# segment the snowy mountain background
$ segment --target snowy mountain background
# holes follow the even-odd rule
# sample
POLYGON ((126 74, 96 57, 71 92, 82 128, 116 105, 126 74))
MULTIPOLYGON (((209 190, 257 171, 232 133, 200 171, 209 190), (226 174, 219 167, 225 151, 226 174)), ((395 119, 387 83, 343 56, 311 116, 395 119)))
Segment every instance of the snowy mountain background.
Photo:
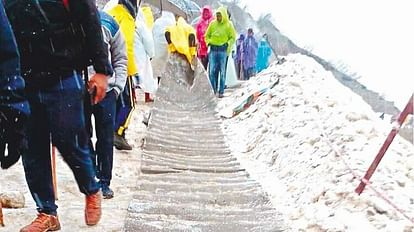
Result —
POLYGON ((353 0, 347 1, 325 1, 321 0, 307 1, 296 0, 288 1, 275 0, 270 4, 264 0, 251 1, 247 0, 240 0, 239 4, 256 19, 266 14, 270 14, 269 19, 287 36, 299 46, 328 61, 340 71, 357 80, 369 89, 378 93, 382 97, 395 103, 396 107, 402 110, 414 90, 414 85, 410 84, 414 75, 413 64, 411 56, 414 52, 414 31, 411 25, 414 19, 411 9, 413 5, 411 1, 402 0, 362 1, 353 0))

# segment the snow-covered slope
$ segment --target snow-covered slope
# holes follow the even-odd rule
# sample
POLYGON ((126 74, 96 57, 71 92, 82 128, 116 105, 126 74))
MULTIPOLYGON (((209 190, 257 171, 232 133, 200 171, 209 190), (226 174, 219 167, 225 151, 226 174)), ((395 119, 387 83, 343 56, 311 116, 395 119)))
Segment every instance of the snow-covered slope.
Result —
MULTIPOLYGON (((286 62, 280 65, 275 64, 252 79, 219 103, 218 110, 222 110, 244 97, 259 86, 268 86, 280 77, 280 83, 266 94, 260 97, 250 108, 233 118, 224 120, 224 128, 229 145, 254 178, 260 181, 265 189, 270 193, 274 205, 286 216, 287 224, 291 226, 292 231, 413 231, 413 225, 381 199, 368 187, 360 197, 353 192, 359 182, 332 149, 332 145, 342 153, 342 157, 355 173, 361 178, 375 156, 391 128, 381 120, 361 98, 335 80, 331 73, 326 71, 311 58, 300 55, 289 55, 286 62)), ((374 187, 387 195, 411 217, 414 217, 414 147, 397 135, 372 179, 374 187)))

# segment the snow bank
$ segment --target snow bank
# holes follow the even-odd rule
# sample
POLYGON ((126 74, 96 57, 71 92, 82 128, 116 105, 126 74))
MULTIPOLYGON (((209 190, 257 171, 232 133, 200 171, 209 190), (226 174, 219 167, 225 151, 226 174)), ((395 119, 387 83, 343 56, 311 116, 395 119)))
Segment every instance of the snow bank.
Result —
MULTIPOLYGON (((362 99, 340 83, 311 58, 300 55, 289 55, 285 63, 278 65, 274 64, 219 102, 218 111, 222 110, 238 101, 259 86, 268 86, 280 77, 280 83, 256 101, 250 108, 233 118, 224 121, 224 130, 231 148, 251 175, 258 180, 269 194, 275 207, 281 211, 292 231, 414 231, 414 226, 381 199, 368 187, 360 197, 354 191, 360 181, 355 179, 344 163, 332 150, 328 140, 342 152, 343 158, 358 176, 362 176, 375 156, 391 128, 381 120, 362 99)), ((410 217, 414 217, 414 146, 397 136, 371 180, 375 188, 387 194, 391 200, 406 212, 410 217)))

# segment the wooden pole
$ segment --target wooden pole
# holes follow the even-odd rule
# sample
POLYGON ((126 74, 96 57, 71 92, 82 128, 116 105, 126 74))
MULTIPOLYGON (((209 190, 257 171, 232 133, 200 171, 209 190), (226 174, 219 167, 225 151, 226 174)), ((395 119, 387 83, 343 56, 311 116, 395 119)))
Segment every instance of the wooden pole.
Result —
POLYGON ((56 147, 52 145, 51 160, 52 177, 53 187, 54 192, 55 200, 58 200, 57 185, 56 165, 56 147))
POLYGON ((4 225, 3 216, 2 207, 1 198, 0 201, 0 226, 6 226, 4 225))
POLYGON ((409 114, 413 114, 413 95, 411 95, 411 97, 409 101, 404 109, 400 114, 397 121, 396 120, 397 125, 395 125, 389 134, 374 160, 371 164, 365 175, 356 189, 355 192, 360 195, 369 181, 379 164, 396 135, 397 135, 400 128, 402 124, 405 120, 406 118, 409 114))

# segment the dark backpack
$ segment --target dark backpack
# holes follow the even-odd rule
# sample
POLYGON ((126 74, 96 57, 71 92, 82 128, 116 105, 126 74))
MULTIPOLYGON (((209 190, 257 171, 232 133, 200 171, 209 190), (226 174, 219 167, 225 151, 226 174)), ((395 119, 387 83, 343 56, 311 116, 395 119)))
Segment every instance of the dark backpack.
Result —
POLYGON ((67 70, 80 69, 87 65, 87 59, 84 58, 85 36, 81 23, 76 23, 76 19, 71 15, 69 7, 68 0, 5 0, 5 6, 8 17, 14 31, 21 55, 22 71, 29 70, 34 71, 39 70, 43 71, 60 72, 67 70))

